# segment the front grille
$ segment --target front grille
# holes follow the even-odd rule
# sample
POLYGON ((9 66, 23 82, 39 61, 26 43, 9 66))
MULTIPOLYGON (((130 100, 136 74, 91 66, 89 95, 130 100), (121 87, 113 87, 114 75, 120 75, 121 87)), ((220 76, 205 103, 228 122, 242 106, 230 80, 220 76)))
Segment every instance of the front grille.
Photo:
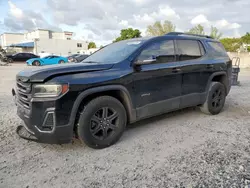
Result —
POLYGON ((17 103, 18 101, 20 105, 21 104, 24 107, 28 109, 30 109, 31 92, 31 84, 29 83, 22 82, 21 80, 17 80, 16 84, 16 88, 17 92, 16 91, 17 97, 17 103))

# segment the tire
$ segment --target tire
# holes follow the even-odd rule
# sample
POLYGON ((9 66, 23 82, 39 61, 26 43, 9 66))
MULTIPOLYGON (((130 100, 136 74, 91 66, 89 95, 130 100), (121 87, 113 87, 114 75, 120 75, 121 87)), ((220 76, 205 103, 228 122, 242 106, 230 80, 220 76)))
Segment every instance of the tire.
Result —
POLYGON ((90 147, 96 149, 102 149, 114 144, 119 140, 123 133, 125 129, 127 121, 127 118, 125 109, 121 102, 115 98, 108 96, 101 96, 103 97, 98 97, 90 101, 84 108, 80 115, 77 127, 77 134, 80 140, 90 147), (105 120, 104 112, 107 112, 107 117, 105 120), (103 135, 107 132, 107 136, 103 135))
POLYGON ((65 63, 62 59, 61 61, 60 59, 59 64, 61 64, 65 63))
POLYGON ((13 59, 9 59, 11 58, 7 59, 8 64, 9 63, 13 63, 13 59))
POLYGON ((34 66, 40 66, 41 65, 39 61, 35 61, 31 64, 34 66))
POLYGON ((226 97, 226 92, 225 87, 222 83, 218 82, 212 82, 210 85, 209 91, 205 102, 200 108, 203 113, 211 115, 216 115, 220 113, 224 106, 226 97))

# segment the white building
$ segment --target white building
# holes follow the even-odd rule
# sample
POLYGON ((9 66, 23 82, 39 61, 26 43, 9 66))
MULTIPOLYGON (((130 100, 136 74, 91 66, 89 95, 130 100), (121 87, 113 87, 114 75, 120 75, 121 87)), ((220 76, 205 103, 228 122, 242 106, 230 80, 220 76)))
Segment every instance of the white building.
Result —
POLYGON ((44 53, 60 55, 65 55, 77 53, 81 53, 80 52, 88 49, 88 42, 86 41, 80 40, 76 40, 72 39, 73 33, 64 31, 65 32, 55 32, 50 30, 38 29, 33 31, 25 33, 3 33, 0 37, 0 44, 3 48, 7 49, 14 48, 16 52, 30 52, 36 54, 44 53))

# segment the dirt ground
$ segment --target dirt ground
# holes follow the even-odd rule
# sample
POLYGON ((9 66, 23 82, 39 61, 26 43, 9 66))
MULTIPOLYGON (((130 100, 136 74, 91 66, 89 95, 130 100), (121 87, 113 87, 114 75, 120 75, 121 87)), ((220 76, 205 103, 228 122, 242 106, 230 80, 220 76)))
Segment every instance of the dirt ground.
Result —
POLYGON ((76 139, 73 144, 61 145, 50 145, 31 142, 21 139, 15 134, 15 127, 22 123, 16 114, 16 109, 11 94, 11 89, 15 83, 15 74, 26 67, 20 64, 6 67, 0 67, 0 188, 25 187, 33 188, 38 187, 82 187, 86 188, 99 187, 115 188, 126 187, 211 187, 247 187, 250 181, 250 70, 242 70, 240 76, 241 86, 233 86, 227 99, 223 112, 215 116, 205 115, 195 108, 191 108, 145 120, 129 126, 119 142, 111 147, 101 150, 90 149, 76 139))

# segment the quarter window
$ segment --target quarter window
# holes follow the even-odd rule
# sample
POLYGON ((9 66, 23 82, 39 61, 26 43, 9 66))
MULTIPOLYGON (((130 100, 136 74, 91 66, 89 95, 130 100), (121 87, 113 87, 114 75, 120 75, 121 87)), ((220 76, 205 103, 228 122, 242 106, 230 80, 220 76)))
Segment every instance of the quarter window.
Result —
POLYGON ((215 53, 222 56, 228 56, 226 51, 224 47, 221 43, 217 42, 208 42, 208 43, 215 53))
POLYGON ((177 40, 177 45, 178 51, 179 61, 183 61, 195 59, 200 58, 205 52, 203 47, 198 41, 192 40, 177 40), (202 49, 202 50, 200 49, 201 47, 202 49))
POLYGON ((163 62, 161 63, 171 62, 175 61, 175 57, 174 42, 171 40, 167 40, 169 41, 164 41, 156 42, 146 47, 141 53, 138 57, 137 59, 139 60, 143 60, 156 59, 157 57, 157 61, 159 60, 163 62))

